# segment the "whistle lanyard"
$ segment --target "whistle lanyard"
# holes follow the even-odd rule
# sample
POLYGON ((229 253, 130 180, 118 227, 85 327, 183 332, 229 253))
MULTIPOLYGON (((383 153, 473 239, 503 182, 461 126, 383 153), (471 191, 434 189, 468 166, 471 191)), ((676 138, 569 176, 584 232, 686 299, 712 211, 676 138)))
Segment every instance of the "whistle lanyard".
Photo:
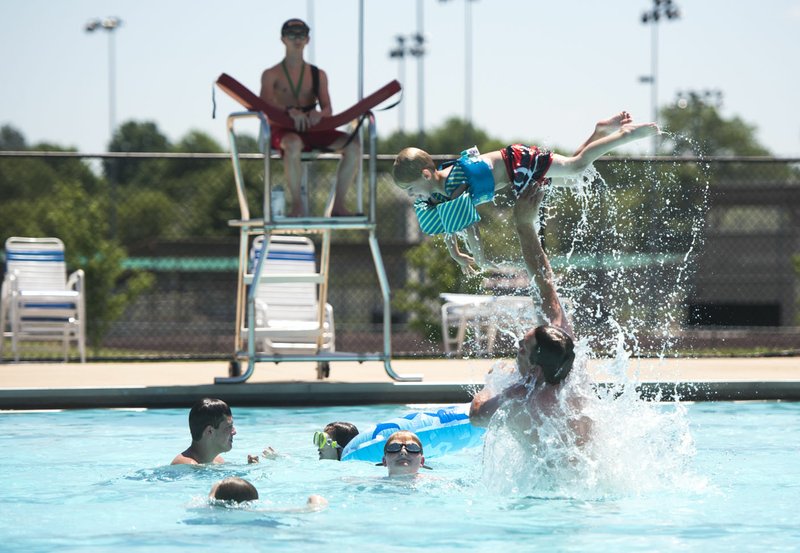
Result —
POLYGON ((304 60, 302 65, 299 79, 296 87, 287 69, 284 58, 281 64, 285 75, 288 81, 290 88, 295 99, 299 101, 299 97, 301 89, 303 82, 305 71, 305 64, 304 60))

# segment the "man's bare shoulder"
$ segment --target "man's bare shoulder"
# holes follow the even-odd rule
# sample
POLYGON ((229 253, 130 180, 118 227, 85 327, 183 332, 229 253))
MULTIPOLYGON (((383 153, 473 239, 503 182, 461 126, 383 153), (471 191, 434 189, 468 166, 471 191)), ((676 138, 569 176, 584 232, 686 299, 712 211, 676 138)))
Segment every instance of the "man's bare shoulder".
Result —
POLYGON ((281 63, 275 65, 264 70, 262 74, 262 80, 266 78, 275 78, 281 74, 281 63))
POLYGON ((179 454, 172 460, 171 465, 190 464, 196 465, 199 464, 196 460, 190 457, 186 456, 185 452, 179 454))

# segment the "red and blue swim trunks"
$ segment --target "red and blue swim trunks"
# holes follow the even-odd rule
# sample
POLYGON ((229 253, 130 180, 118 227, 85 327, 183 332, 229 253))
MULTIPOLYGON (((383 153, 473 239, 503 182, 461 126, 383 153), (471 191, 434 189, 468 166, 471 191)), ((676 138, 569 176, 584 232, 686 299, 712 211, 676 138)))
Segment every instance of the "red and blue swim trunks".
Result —
POLYGON ((307 152, 313 150, 332 151, 331 145, 339 138, 343 136, 348 137, 346 133, 336 130, 329 130, 314 132, 298 132, 293 129, 278 127, 271 127, 271 147, 276 150, 281 150, 280 144, 284 135, 288 133, 295 133, 302 139, 304 147, 303 151, 307 152))
POLYGON ((545 184, 549 181, 544 177, 552 164, 552 155, 550 151, 541 149, 536 146, 530 146, 519 144, 514 144, 508 146, 501 151, 514 196, 518 199, 525 189, 533 182, 545 184))

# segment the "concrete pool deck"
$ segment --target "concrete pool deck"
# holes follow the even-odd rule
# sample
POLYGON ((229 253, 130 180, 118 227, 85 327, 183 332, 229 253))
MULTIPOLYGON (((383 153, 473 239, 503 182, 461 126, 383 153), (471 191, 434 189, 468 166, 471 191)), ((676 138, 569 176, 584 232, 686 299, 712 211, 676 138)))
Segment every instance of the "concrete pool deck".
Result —
MULTIPOLYGON (((332 362, 330 379, 316 380, 316 365, 312 363, 258 363, 250 380, 241 384, 214 384, 214 377, 227 376, 227 361, 47 363, 0 363, 0 409, 120 408, 125 407, 165 408, 189 406, 200 397, 220 397, 234 406, 306 406, 429 403, 460 403, 469 401, 472 391, 483 383, 484 376, 495 361, 482 359, 395 360, 391 365, 397 374, 423 374, 423 381, 411 383, 393 382, 379 362, 332 362)), ((800 400, 800 357, 759 357, 752 358, 652 359, 632 360, 629 371, 639 371, 640 393, 645 397, 670 402, 677 394, 686 401, 745 400, 800 400)), ((603 369, 609 362, 601 360, 589 363, 590 376, 600 386, 610 385, 603 369)))

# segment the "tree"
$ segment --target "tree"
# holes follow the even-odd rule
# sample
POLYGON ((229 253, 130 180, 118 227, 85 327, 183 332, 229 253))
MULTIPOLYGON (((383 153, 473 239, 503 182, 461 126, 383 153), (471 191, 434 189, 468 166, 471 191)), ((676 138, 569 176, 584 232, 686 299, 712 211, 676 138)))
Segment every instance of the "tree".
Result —
POLYGON ((752 156, 769 155, 769 151, 756 140, 756 127, 735 116, 727 120, 720 115, 718 107, 709 102, 703 94, 692 91, 687 94, 688 98, 683 98, 674 104, 665 106, 661 110, 664 129, 669 132, 667 139, 662 141, 662 150, 672 155, 696 155, 700 153, 707 156, 752 156))
MULTIPOLYGON (((29 224, 34 224, 37 219, 36 206, 44 201, 53 194, 56 183, 64 181, 71 182, 92 194, 97 193, 102 185, 100 180, 82 160, 75 158, 38 158, 26 157, 0 158, 0 203, 0 236, 12 236, 18 233, 29 224)), ((39 150, 58 151, 66 151, 58 146, 39 144, 28 147, 22 133, 9 126, 4 126, 0 131, 0 150, 31 151, 39 150)))
MULTIPOLYGON (((126 272, 121 265, 127 254, 119 242, 108 238, 109 212, 107 183, 93 173, 86 163, 76 158, 0 158, 0 192, 5 199, 0 205, 0 236, 57 236, 64 242, 67 266, 72 270, 83 268, 86 274, 87 333, 90 346, 98 348, 111 323, 122 315, 124 308, 152 282, 152 275, 135 271, 126 272)), ((4 127, 0 133, 4 145, 10 144, 16 148, 25 146, 24 136, 16 130, 4 127)), ((39 144, 27 149, 61 150, 56 146, 39 144)))
POLYGON ((26 147, 24 136, 16 129, 8 125, 3 125, 0 129, 0 151, 24 151, 26 147))
MULTIPOLYGON (((142 122, 128 121, 118 127, 109 146, 109 152, 170 152, 170 143, 166 136, 161 133, 154 122, 142 122)), ((104 161, 104 170, 107 178, 121 185, 145 185, 155 182, 160 182, 164 172, 164 160, 108 159, 104 161)))
POLYGON ((96 350, 101 346, 102 340, 112 323, 121 317, 126 307, 134 301, 138 295, 152 286, 155 277, 151 274, 139 271, 126 272, 122 265, 127 256, 125 249, 115 240, 108 239, 108 210, 104 196, 87 194, 81 187, 66 182, 56 184, 53 196, 42 203, 39 221, 42 234, 59 236, 65 243, 68 266, 83 268, 85 272, 87 331, 87 337, 91 346, 96 350))
POLYGON ((432 342, 439 342, 442 337, 440 312, 441 304, 439 297, 442 292, 476 294, 481 288, 481 277, 466 277, 462 275, 459 266, 450 258, 440 238, 429 238, 409 250, 405 255, 410 269, 414 271, 417 278, 406 282, 404 287, 398 291, 392 305, 397 311, 410 313, 409 328, 418 332, 432 342))
POLYGON ((477 145, 480 151, 490 151, 502 148, 507 144, 491 138, 483 131, 474 127, 471 123, 466 122, 455 116, 445 121, 441 127, 432 129, 424 138, 424 144, 419 144, 419 136, 415 133, 404 133, 399 131, 378 142, 378 152, 385 154, 395 154, 404 148, 413 146, 422 148, 432 154, 456 155, 473 145, 477 145))

